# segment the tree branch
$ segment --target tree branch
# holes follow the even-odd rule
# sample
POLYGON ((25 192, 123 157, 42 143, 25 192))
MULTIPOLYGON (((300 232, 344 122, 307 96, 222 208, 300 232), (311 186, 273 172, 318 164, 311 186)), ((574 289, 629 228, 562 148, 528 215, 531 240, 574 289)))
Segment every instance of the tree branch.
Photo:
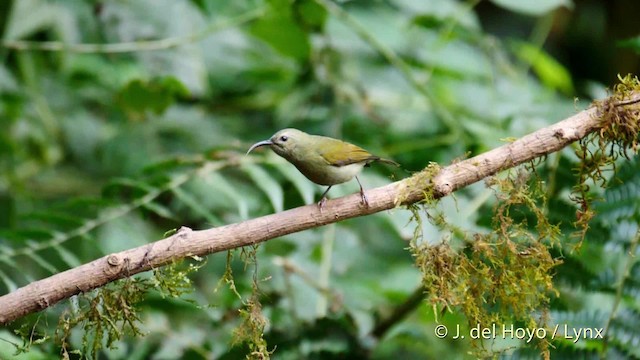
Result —
POLYGON ((57 41, 34 41, 5 39, 0 41, 0 47, 20 51, 38 51, 59 52, 82 53, 102 53, 109 54, 164 50, 177 47, 202 40, 213 33, 241 25, 256 19, 264 15, 265 7, 258 7, 258 8, 248 11, 240 15, 217 23, 211 24, 202 30, 183 36, 177 36, 154 40, 144 40, 129 42, 103 44, 99 43, 92 44, 84 43, 76 44, 57 41))
MULTIPOLYGON (((321 213, 315 204, 304 206, 242 222, 200 231, 183 228, 172 236, 143 246, 105 256, 97 260, 32 283, 0 297, 0 323, 5 324, 28 314, 44 309, 76 294, 94 289, 113 281, 168 264, 175 260, 195 255, 201 256, 258 243, 293 233, 418 202, 425 199, 425 194, 430 193, 436 198, 444 197, 459 189, 503 170, 556 151, 600 128, 601 124, 596 107, 592 107, 565 120, 525 136, 513 142, 477 156, 443 168, 433 178, 427 170, 402 180, 378 188, 367 190, 369 207, 361 206, 359 193, 327 201, 321 213)), ((628 100, 640 100, 640 94, 635 92, 628 100)))
POLYGON ((419 306, 422 304, 425 297, 426 289, 422 285, 413 291, 413 292, 403 303, 393 309, 392 313, 386 317, 381 319, 374 327, 370 335, 379 340, 383 338, 392 327, 403 320, 419 306))

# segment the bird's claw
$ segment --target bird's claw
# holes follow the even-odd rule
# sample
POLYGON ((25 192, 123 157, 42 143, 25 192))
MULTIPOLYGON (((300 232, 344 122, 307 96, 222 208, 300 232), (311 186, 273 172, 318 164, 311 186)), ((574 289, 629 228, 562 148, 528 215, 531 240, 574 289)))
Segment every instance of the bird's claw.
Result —
MULTIPOLYGON (((368 199, 363 190, 360 193, 362 203, 366 206, 364 207, 369 207, 369 204, 368 199)), ((320 211, 321 213, 327 200, 326 196, 324 197, 322 197, 320 201, 317 204, 320 211)))
POLYGON ((366 206, 364 207, 369 207, 368 199, 367 198, 364 192, 365 191, 361 191, 360 193, 362 201, 362 203, 366 206))
POLYGON ((321 212, 322 212, 325 202, 326 204, 327 199, 324 195, 322 198, 317 204, 320 211, 321 212))

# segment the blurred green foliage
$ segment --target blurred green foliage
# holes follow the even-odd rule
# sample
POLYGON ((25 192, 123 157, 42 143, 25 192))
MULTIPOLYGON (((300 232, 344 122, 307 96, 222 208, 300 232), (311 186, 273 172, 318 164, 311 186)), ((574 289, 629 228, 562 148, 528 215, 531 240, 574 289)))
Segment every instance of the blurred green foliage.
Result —
MULTIPOLYGON (((112 252, 146 244, 183 225, 199 229, 226 224, 313 202, 322 191, 270 151, 243 157, 249 145, 285 127, 346 139, 380 155, 397 160, 410 172, 424 169, 430 160, 444 165, 469 155, 475 155, 571 115, 605 92, 601 79, 577 78, 573 69, 553 53, 561 26, 585 16, 595 5, 571 0, 513 1, 402 0, 334 2, 326 0, 151 1, 16 0, 0 2, 0 124, 0 294, 112 252), (493 14, 510 14, 493 23, 493 14)), ((522 340, 495 340, 479 344, 468 339, 437 338, 434 333, 437 324, 466 331, 473 326, 456 303, 445 309, 421 299, 421 272, 430 262, 417 263, 409 248, 419 233, 422 247, 454 242, 462 255, 475 250, 459 241, 467 234, 489 234, 505 190, 476 183, 423 212, 399 209, 274 239, 258 247, 210 256, 198 271, 189 274, 194 291, 179 298, 150 284, 159 279, 147 273, 137 279, 150 289, 134 304, 140 326, 99 351, 108 359, 240 358, 264 351, 279 359, 408 358, 460 358, 491 353, 522 357, 539 356, 540 349, 522 340), (139 330, 144 337, 128 336, 139 330)), ((590 185, 598 213, 579 251, 573 248, 577 205, 570 200, 578 159, 572 148, 546 158, 535 167, 543 194, 531 210, 516 207, 508 218, 518 222, 517 229, 537 236, 538 215, 544 213, 559 232, 555 240, 563 245, 543 248, 562 263, 552 270, 554 291, 540 286, 542 305, 530 314, 554 326, 607 328, 607 340, 549 339, 553 358, 640 357, 640 266, 637 261, 639 180, 637 159, 620 160, 617 177, 606 174, 607 190, 590 185)), ((71 331, 64 346, 52 339, 62 314, 81 323, 80 309, 95 298, 75 298, 14 323, 0 334, 0 358, 58 358, 65 345, 71 357, 92 356, 71 352, 83 347, 93 333, 79 326, 71 331), (17 355, 11 343, 23 345, 15 330, 27 331, 29 352, 17 355)), ((363 173, 364 188, 372 188, 408 175, 375 166, 363 173)), ((638 51, 636 33, 608 39, 638 51)), ((356 192, 356 183, 338 186, 331 192, 334 197, 356 192)), ((522 318, 512 318, 514 325, 526 328, 522 318)), ((425 288, 426 297, 439 296, 432 288, 425 288)), ((538 274, 519 267, 514 273, 538 274)))

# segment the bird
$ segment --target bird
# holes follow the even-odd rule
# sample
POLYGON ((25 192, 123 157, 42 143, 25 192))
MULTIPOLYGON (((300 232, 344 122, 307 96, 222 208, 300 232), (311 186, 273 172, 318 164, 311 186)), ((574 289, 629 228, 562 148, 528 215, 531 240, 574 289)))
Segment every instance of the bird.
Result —
POLYGON ((368 207, 369 203, 357 175, 367 166, 374 162, 380 162, 396 166, 400 166, 397 162, 374 155, 356 145, 330 137, 308 134, 300 130, 292 128, 288 128, 276 132, 270 139, 258 142, 252 145, 246 153, 247 156, 252 150, 264 146, 268 146, 278 155, 282 157, 292 164, 309 180, 320 185, 328 186, 317 205, 321 211, 327 199, 327 194, 333 185, 349 182, 354 176, 360 188, 361 202, 368 207))

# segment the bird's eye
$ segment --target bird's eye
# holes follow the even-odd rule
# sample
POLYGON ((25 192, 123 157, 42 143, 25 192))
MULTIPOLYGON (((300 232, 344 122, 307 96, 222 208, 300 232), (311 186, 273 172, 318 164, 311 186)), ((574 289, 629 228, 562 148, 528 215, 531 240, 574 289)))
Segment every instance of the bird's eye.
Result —
POLYGON ((284 135, 280 137, 280 139, 282 142, 286 142, 288 139, 288 137, 284 135))

